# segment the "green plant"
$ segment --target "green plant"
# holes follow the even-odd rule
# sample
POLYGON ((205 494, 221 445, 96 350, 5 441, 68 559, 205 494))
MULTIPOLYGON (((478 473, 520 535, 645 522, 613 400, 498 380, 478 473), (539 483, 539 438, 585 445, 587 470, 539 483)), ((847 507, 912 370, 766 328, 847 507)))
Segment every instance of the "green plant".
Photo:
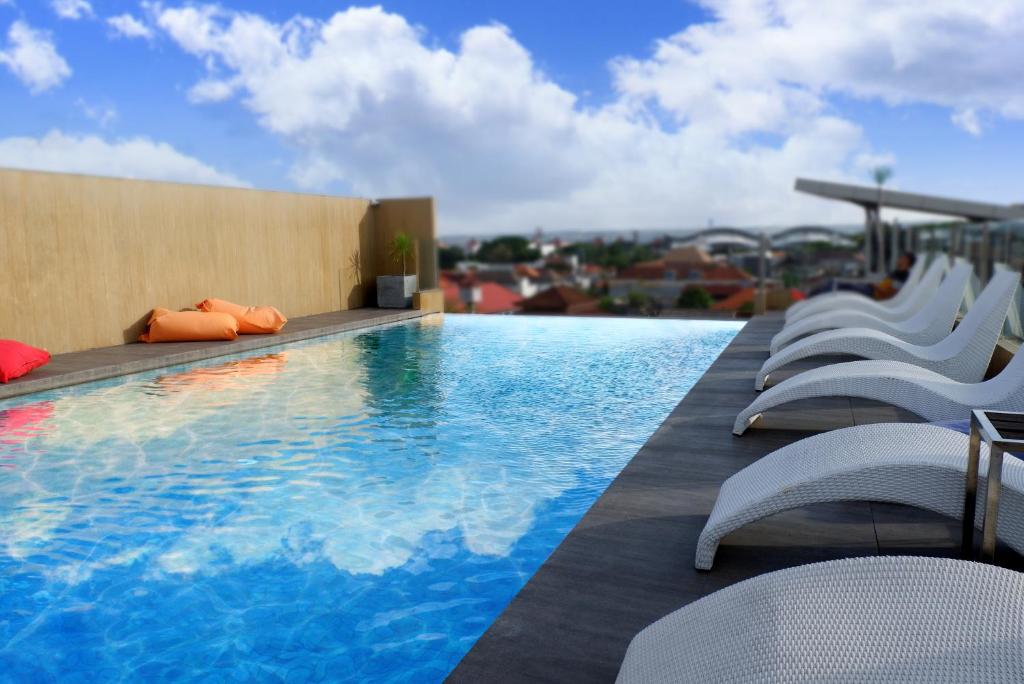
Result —
POLYGON ((400 262, 402 265, 402 275, 407 276, 407 260, 413 256, 415 247, 413 239, 406 232, 398 232, 392 239, 390 243, 390 252, 392 257, 396 263, 400 262))
POLYGON ((746 301, 737 309, 737 313, 743 315, 752 315, 754 311, 754 303, 751 301, 746 301))
POLYGON ((708 291, 701 287, 697 286, 690 286, 683 289, 677 301, 677 305, 681 308, 694 309, 707 309, 711 307, 712 299, 708 291))
POLYGON ((794 288, 799 285, 800 281, 796 274, 789 270, 782 273, 782 279, 783 283, 786 288, 794 288))
POLYGON ((612 297, 607 295, 605 295, 599 298, 598 307, 601 311, 610 312, 614 307, 614 301, 612 297))
POLYGON ((627 303, 630 308, 641 308, 647 305, 650 299, 648 295, 642 291, 632 290, 627 294, 627 303))

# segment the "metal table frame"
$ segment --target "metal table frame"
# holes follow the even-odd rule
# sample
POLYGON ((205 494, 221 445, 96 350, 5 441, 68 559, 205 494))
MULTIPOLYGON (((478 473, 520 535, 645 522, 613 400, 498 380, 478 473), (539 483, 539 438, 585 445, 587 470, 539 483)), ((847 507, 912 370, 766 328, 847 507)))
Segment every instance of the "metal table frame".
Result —
POLYGON ((997 411, 973 410, 971 414, 969 447, 963 517, 961 557, 970 560, 973 554, 981 439, 988 444, 990 450, 983 524, 980 561, 994 563, 1003 459, 1006 451, 1024 453, 1024 413, 997 411), (1003 432, 1018 432, 1021 438, 1006 437, 1003 432))

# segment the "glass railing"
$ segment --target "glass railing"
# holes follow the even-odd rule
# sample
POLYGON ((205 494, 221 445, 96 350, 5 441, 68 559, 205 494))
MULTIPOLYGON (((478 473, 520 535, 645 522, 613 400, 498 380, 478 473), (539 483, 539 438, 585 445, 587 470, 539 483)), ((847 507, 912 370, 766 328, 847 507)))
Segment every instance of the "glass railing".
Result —
MULTIPOLYGON (((967 259, 974 268, 974 277, 964 302, 964 309, 970 306, 993 274, 1001 270, 1024 271, 1024 220, 1003 222, 971 223, 965 222, 935 226, 915 226, 908 229, 917 232, 917 253, 925 253, 931 258, 943 253, 948 257, 955 257, 967 259)), ((1004 334, 1019 342, 1024 339, 1024 329, 1021 322, 1024 318, 1024 294, 1019 286, 1004 328, 1004 334)))

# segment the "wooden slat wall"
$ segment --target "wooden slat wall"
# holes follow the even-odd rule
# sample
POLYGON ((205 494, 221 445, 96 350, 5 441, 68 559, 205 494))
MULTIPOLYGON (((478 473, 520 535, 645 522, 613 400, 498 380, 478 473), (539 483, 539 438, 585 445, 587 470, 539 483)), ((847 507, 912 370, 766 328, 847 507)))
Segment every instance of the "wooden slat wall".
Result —
MULTIPOLYGON (((419 198, 387 199, 380 200, 374 209, 378 247, 376 251, 376 273, 400 276, 402 269, 401 264, 395 262, 390 253, 389 243, 398 232, 405 232, 415 239, 418 247, 422 252, 424 242, 430 242, 432 251, 436 251, 436 246, 432 244, 435 238, 435 206, 432 198, 419 198)), ((435 264, 436 258, 425 258, 420 254, 413 257, 407 264, 408 274, 419 274, 421 287, 436 287, 437 277, 435 264)))
MULTIPOLYGON (((0 338, 14 338, 59 353, 134 341, 152 307, 187 308, 209 295, 249 304, 274 304, 290 317, 354 308, 372 299, 373 281, 383 257, 375 252, 393 233, 388 210, 383 217, 367 200, 0 169, 0 338)), ((397 200, 398 215, 430 216, 429 223, 417 223, 417 235, 434 235, 433 200, 397 200)))

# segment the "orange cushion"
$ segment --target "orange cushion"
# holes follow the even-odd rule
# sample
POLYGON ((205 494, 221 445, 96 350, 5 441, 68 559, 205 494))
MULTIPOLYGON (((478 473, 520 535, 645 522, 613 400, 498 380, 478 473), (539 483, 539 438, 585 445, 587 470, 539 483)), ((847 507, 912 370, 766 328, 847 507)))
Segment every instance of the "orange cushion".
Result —
POLYGON ((234 317, 225 313, 207 313, 196 311, 173 312, 166 309, 158 308, 153 310, 148 323, 148 331, 139 337, 140 341, 149 343, 156 342, 231 340, 236 339, 238 334, 238 324, 234 317))
POLYGON ((205 312, 217 312, 231 314, 238 322, 238 331, 242 334, 260 334, 275 333, 281 330, 287 321, 286 317, 273 306, 242 306, 224 300, 208 298, 197 304, 195 308, 205 312))
POLYGON ((51 358, 49 352, 12 340, 0 340, 0 383, 7 383, 11 380, 18 378, 49 362, 51 358))

